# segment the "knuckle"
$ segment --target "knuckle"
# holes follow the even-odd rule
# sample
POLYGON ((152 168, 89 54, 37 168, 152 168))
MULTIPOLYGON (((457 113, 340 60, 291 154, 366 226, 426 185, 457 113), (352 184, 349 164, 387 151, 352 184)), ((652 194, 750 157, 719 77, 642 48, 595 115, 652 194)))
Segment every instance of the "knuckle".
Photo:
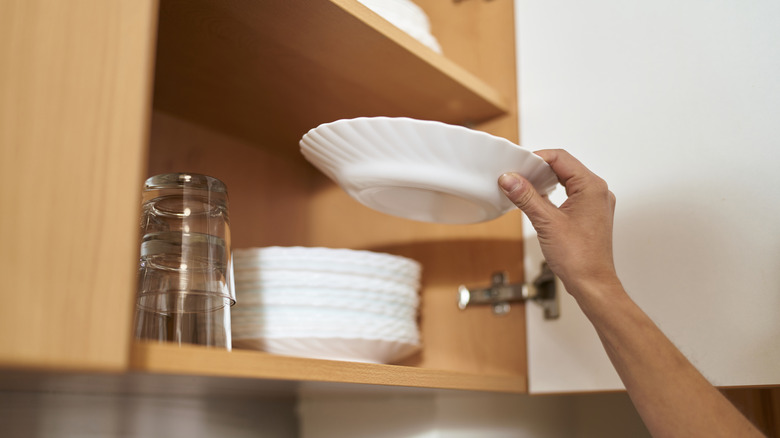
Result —
POLYGON ((607 183, 604 179, 600 177, 596 177, 594 181, 593 186, 601 192, 609 192, 609 188, 607 183))
POLYGON ((513 201, 516 205, 522 209, 529 205, 533 197, 533 192, 530 190, 523 190, 516 194, 513 201))

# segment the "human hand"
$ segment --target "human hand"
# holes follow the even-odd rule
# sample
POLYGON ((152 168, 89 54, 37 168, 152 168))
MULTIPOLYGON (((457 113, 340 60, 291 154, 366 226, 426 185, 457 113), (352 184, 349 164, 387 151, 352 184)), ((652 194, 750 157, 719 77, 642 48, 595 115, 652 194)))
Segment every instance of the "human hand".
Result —
POLYGON ((550 268, 563 282, 569 292, 576 298, 591 285, 596 286, 618 281, 614 265, 612 245, 612 236, 615 196, 608 188, 607 183, 564 150, 543 150, 535 152, 549 164, 566 190, 568 199, 558 208, 547 197, 540 195, 526 179, 515 173, 504 174, 499 179, 499 185, 509 199, 525 213, 536 230, 543 254, 550 268))

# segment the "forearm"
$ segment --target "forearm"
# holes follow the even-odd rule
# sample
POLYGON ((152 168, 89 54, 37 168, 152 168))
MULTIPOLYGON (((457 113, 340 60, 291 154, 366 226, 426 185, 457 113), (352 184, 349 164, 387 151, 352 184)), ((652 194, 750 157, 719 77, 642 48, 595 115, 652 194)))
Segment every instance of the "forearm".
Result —
POLYGON ((758 437, 762 436, 733 406, 718 390, 713 387, 630 298, 616 279, 597 286, 581 286, 574 292, 582 309, 594 326, 611 360, 622 380, 638 412, 654 437, 671 437, 675 436, 694 437, 758 437))
POLYGON ((513 173, 503 174, 498 181, 506 196, 526 214, 536 230, 543 254, 550 267, 563 282, 594 326, 608 354, 645 424, 655 437, 761 437, 760 433, 705 379, 628 296, 617 278, 612 253, 612 222, 616 200, 606 183, 564 150, 548 150, 537 152, 551 167, 566 190, 567 200, 558 207, 534 190, 528 181, 513 173))

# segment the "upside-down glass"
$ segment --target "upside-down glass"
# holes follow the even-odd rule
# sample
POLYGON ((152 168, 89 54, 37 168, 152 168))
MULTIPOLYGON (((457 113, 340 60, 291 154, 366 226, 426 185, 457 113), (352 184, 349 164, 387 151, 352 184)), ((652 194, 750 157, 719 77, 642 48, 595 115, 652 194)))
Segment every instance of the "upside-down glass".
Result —
POLYGON ((221 181, 209 176, 191 173, 172 173, 150 177, 145 183, 142 202, 141 227, 142 235, 135 326, 136 338, 165 342, 188 343, 231 349, 230 307, 236 302, 232 277, 232 255, 230 249, 230 234, 227 189, 221 181))

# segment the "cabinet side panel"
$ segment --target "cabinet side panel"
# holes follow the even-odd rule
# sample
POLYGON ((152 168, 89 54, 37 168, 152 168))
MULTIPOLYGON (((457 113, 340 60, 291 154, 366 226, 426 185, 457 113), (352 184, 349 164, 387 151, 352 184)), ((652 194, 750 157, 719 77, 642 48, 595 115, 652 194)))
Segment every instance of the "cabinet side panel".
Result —
POLYGON ((480 124, 477 128, 508 139, 516 144, 519 140, 515 37, 514 8, 514 0, 466 1, 415 0, 428 16, 431 24, 431 31, 441 45, 444 56, 492 86, 507 99, 509 111, 504 115, 480 124))
POLYGON ((306 216, 312 167, 301 158, 291 158, 285 153, 277 153, 275 148, 251 143, 218 132, 172 115, 155 110, 152 118, 151 141, 147 174, 152 175, 170 172, 195 172, 211 175, 223 181, 228 188, 232 249, 278 245, 289 246, 306 244, 306 216))
POLYGON ((151 68, 156 16, 156 2, 149 0, 59 2, 40 0, 19 0, 0 3, 0 126, 0 240, 3 249, 0 253, 0 297, 0 366, 45 367, 84 369, 123 369, 128 364, 131 306, 135 282, 136 236, 139 193, 147 130, 151 83, 151 68))

